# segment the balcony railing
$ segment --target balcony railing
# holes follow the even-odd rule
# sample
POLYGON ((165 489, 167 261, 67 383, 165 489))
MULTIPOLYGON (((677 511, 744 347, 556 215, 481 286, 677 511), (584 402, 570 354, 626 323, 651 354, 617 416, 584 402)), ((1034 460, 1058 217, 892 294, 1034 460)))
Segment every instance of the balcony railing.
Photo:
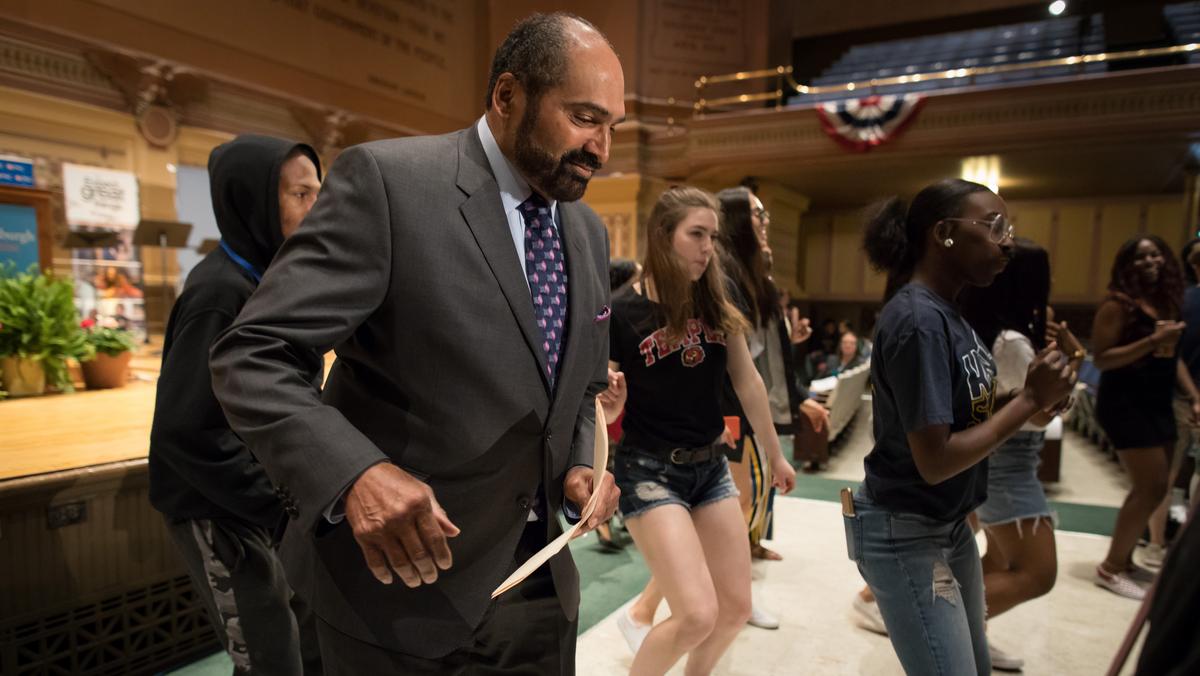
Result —
POLYGON ((731 107, 774 100, 776 109, 782 108, 792 95, 809 96, 831 93, 861 92, 865 95, 875 94, 880 87, 940 80, 962 80, 961 86, 972 86, 978 76, 1068 66, 1076 66, 1081 73, 1087 64, 1116 62, 1200 52, 1200 43, 1081 55, 1018 63, 948 69, 817 86, 800 84, 793 77, 792 66, 780 66, 776 68, 700 77, 695 83, 697 98, 693 105, 693 115, 699 117, 714 112, 727 112, 731 107), (714 98, 705 98, 705 90, 714 85, 732 83, 749 83, 774 80, 775 88, 769 91, 758 91, 714 98))

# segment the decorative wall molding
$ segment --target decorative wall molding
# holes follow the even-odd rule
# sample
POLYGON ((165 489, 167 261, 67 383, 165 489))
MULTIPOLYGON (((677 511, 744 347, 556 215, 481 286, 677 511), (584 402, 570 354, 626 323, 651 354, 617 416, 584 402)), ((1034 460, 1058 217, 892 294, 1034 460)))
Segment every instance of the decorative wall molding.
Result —
POLYGON ((412 130, 325 109, 269 91, 252 90, 210 75, 146 55, 113 52, 79 40, 39 32, 0 20, 0 85, 129 113, 145 128, 146 139, 158 146, 170 145, 181 126, 199 127, 227 133, 262 133, 312 142, 323 155, 353 144, 373 139, 412 135, 412 130), (168 136, 156 135, 152 131, 164 129, 164 122, 174 127, 168 136))
POLYGON ((109 79, 80 53, 45 45, 39 45, 0 33, 0 84, 67 98, 81 102, 116 109, 121 108, 123 101, 120 91, 115 88, 109 79))

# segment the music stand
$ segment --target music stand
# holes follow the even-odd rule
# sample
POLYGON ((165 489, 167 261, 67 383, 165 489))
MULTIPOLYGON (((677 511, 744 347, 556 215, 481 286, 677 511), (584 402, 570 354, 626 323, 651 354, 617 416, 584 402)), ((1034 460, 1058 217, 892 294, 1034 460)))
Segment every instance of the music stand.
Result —
POLYGON ((160 255, 162 282, 164 333, 168 314, 169 301, 167 278, 167 248, 185 248, 192 228, 192 224, 174 221, 156 220, 148 220, 144 219, 139 222, 133 236, 133 244, 141 246, 157 246, 160 250, 160 255))
POLYGON ((219 239, 208 238, 201 241, 199 245, 196 247, 196 251, 199 255, 204 256, 216 249, 220 243, 219 239))

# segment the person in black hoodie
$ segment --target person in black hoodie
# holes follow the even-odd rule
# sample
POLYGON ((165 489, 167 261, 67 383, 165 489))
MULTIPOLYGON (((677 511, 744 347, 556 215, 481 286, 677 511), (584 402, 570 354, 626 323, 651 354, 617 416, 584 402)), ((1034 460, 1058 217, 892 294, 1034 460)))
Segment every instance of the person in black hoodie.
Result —
POLYGON ((243 135, 214 149, 208 163, 214 211, 222 239, 219 247, 208 254, 191 272, 168 320, 149 453, 150 502, 162 513, 237 674, 321 674, 313 616, 290 589, 273 546, 291 508, 274 489, 262 466, 230 427, 212 391, 208 356, 213 341, 234 321, 285 238, 294 233, 313 204, 320 189, 320 161, 312 147, 266 136, 243 135))

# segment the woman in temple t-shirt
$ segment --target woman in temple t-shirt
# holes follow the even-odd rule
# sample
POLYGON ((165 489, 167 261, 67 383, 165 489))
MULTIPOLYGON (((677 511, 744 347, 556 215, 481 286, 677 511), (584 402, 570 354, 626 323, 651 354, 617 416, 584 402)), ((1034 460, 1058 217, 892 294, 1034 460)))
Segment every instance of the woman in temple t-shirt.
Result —
POLYGON ((722 270, 714 255, 720 208, 713 195, 692 187, 675 187, 663 193, 647 220, 647 245, 643 281, 613 296, 610 332, 610 369, 624 373, 627 397, 623 403, 602 395, 606 416, 612 416, 624 404, 623 437, 618 447, 614 473, 622 494, 620 506, 627 526, 671 609, 671 617, 650 629, 638 648, 630 674, 663 674, 686 653, 689 673, 710 673, 751 613, 751 565, 745 525, 721 440, 724 425, 719 396, 727 375, 771 462, 774 486, 787 493, 795 484, 795 472, 783 456, 773 426, 767 393, 750 355, 744 334, 750 327, 727 297, 722 270))
POLYGON ((847 518, 849 552, 875 596, 898 658, 908 674, 990 674, 991 666, 984 630, 984 596, 979 554, 966 516, 985 500, 987 481, 986 457, 1038 412, 1055 407, 1069 396, 1075 377, 1065 356, 1051 344, 1034 359, 1022 389, 996 411, 995 365, 989 351, 959 313, 954 300, 964 286, 987 286, 1007 263, 1012 234, 1004 201, 983 185, 952 178, 926 187, 907 205, 895 198, 886 202, 864 230, 864 248, 874 267, 888 274, 888 299, 877 325, 871 364, 875 444, 865 461, 866 479, 854 497, 855 515, 847 518))

